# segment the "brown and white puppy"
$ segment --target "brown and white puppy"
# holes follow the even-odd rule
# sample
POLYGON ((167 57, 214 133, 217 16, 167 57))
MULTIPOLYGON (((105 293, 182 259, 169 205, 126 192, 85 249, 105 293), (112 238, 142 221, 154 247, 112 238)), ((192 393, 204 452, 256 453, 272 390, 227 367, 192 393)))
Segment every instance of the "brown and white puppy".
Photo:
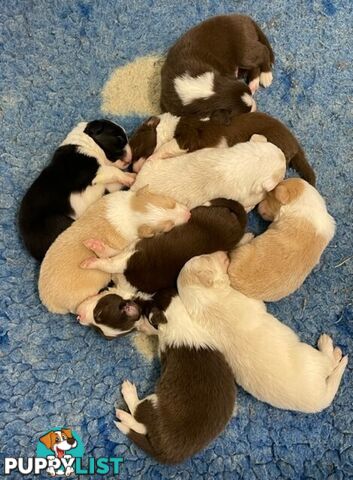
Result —
POLYGON ((120 191, 107 195, 93 205, 75 222, 56 239, 47 252, 40 269, 39 284, 39 294, 42 302, 49 310, 55 313, 75 313, 78 305, 89 296, 94 295, 109 283, 111 275, 97 270, 87 271, 80 268, 80 264, 91 255, 91 251, 84 246, 84 241, 99 233, 101 239, 118 251, 123 249, 139 238, 150 237, 157 233, 168 231, 177 225, 187 222, 191 216, 188 209, 167 196, 153 194, 146 187, 135 192, 129 191, 120 191))
POLYGON ((319 263, 321 255, 335 234, 335 221, 327 212, 325 202, 316 189, 303 180, 292 178, 283 181, 259 204, 258 210, 263 219, 273 221, 266 232, 258 236, 249 242, 236 248, 231 255, 231 262, 228 272, 232 287, 250 297, 267 301, 276 301, 292 293, 300 287, 313 268, 319 263))
MULTIPOLYGON (((247 220, 244 208, 236 201, 224 199, 216 199, 208 203, 211 205, 198 207, 191 211, 191 218, 187 223, 174 228, 169 232, 150 238, 140 240, 118 253, 98 240, 86 241, 85 245, 92 248, 99 258, 93 257, 84 260, 80 267, 91 269, 97 269, 113 274, 123 274, 125 280, 133 287, 132 291, 137 291, 152 294, 162 289, 176 287, 176 281, 179 273, 184 264, 191 258, 198 255, 215 252, 220 250, 229 251, 233 249, 243 236, 247 220)), ((117 283, 121 283, 120 275, 117 283)))
POLYGON ((185 33, 170 49, 161 71, 161 107, 163 112, 169 112, 175 115, 197 115, 201 117, 213 116, 223 123, 228 121, 234 115, 250 111, 254 104, 251 94, 258 88, 259 84, 269 86, 272 81, 272 65, 274 61, 274 56, 270 45, 266 37, 257 24, 248 16, 232 14, 213 17, 206 20, 185 33), (240 71, 246 71, 248 78, 249 86, 238 80, 240 71))
POLYGON ((205 255, 192 258, 183 268, 178 278, 178 290, 180 298, 193 321, 203 328, 207 328, 217 349, 222 353, 232 369, 237 383, 258 399, 279 408, 310 413, 318 412, 328 407, 336 394, 349 358, 343 357, 341 349, 334 346, 331 338, 325 334, 320 336, 317 349, 300 341, 296 333, 268 312, 263 302, 246 296, 232 288, 227 274, 228 258, 224 252, 222 258, 219 254, 205 255))
POLYGON ((315 173, 307 161, 304 152, 296 138, 282 122, 262 112, 250 112, 233 117, 229 125, 223 125, 211 119, 203 120, 193 116, 176 117, 168 113, 150 118, 137 128, 130 141, 133 155, 133 167, 135 172, 139 171, 145 159, 153 160, 159 158, 169 158, 205 148, 230 147, 238 143, 249 141, 253 134, 263 135, 271 143, 277 146, 284 154, 286 158, 287 165, 295 169, 299 175, 311 184, 315 186, 315 173))
POLYGON ((215 347, 212 337, 206 328, 202 328, 190 318, 175 290, 171 290, 167 302, 164 294, 162 309, 155 308, 145 328, 146 333, 158 334, 162 373, 154 393, 140 400, 135 385, 126 380, 122 385, 122 394, 130 413, 120 409, 115 410, 119 421, 115 423, 118 429, 142 449, 161 463, 174 464, 182 462, 205 447, 224 430, 232 415, 235 401, 236 388, 232 372, 224 357, 215 347))

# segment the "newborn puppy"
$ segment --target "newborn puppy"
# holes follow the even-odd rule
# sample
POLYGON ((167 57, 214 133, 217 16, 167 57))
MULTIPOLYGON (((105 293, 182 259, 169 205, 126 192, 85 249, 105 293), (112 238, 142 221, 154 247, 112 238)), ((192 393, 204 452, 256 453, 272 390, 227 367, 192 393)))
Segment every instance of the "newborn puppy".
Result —
POLYGON ((131 186, 134 180, 134 174, 121 171, 131 160, 131 151, 126 134, 122 127, 106 120, 97 120, 87 123, 82 121, 72 130, 61 145, 55 152, 50 164, 45 168, 31 186, 23 198, 19 213, 19 227, 25 246, 37 260, 42 260, 49 247, 60 233, 70 226, 74 220, 81 216, 87 207, 103 196, 106 190, 111 191, 119 190, 124 186, 131 186))
POLYGON ((266 142, 265 138, 259 135, 254 135, 249 142, 241 143, 229 148, 214 148, 200 150, 167 160, 155 160, 147 162, 140 171, 132 188, 134 190, 148 184, 152 190, 162 194, 167 194, 191 208, 202 205, 210 199, 221 197, 228 198, 238 201, 248 210, 252 208, 264 198, 266 192, 272 190, 284 177, 286 166, 284 154, 273 144, 266 142))
POLYGON ((215 346, 212 338, 207 329, 201 327, 189 317, 175 290, 170 290, 168 302, 164 296, 162 309, 155 308, 149 319, 151 325, 145 320, 147 332, 158 334, 162 371, 154 393, 141 400, 138 397, 135 385, 126 380, 122 385, 122 394, 130 413, 120 409, 115 410, 118 419, 117 428, 143 450, 161 463, 172 464, 180 463, 204 448, 218 435, 224 430, 233 413, 236 389, 232 372, 223 355, 215 346))
POLYGON ((318 350, 302 342, 292 330, 267 312, 263 302, 249 298, 232 288, 227 274, 228 258, 224 253, 223 257, 214 254, 192 258, 183 268, 178 278, 178 290, 181 299, 193 321, 203 328, 207 328, 215 344, 231 367, 237 383, 255 397, 276 407, 310 413, 318 412, 330 406, 337 391, 348 360, 348 356, 342 357, 342 352, 338 347, 334 348, 331 338, 324 334, 318 340, 318 350))
POLYGON ((232 252, 230 266, 228 272, 231 284, 235 289, 250 297, 267 301, 276 301, 292 293, 300 287, 313 268, 317 265, 324 250, 335 234, 335 221, 327 212, 325 202, 318 192, 304 180, 291 178, 283 181, 258 205, 258 210, 263 219, 273 221, 267 231, 244 245, 240 246, 232 252))
POLYGON ((56 239, 49 249, 44 259, 40 270, 39 283, 39 293, 42 303, 53 313, 75 313, 78 305, 89 296, 94 295, 101 289, 107 285, 111 279, 110 275, 97 270, 86 271, 80 268, 80 263, 91 255, 90 250, 84 246, 84 241, 99 233, 101 239, 118 251, 122 250, 137 239, 152 236, 156 233, 168 231, 175 226, 187 222, 190 217, 190 212, 186 208, 167 196, 153 194, 146 187, 135 192, 129 191, 116 192, 105 196, 93 205, 75 222, 56 239))
POLYGON ((119 253, 106 246, 100 240, 93 240, 85 242, 86 246, 91 248, 99 257, 111 257, 107 258, 90 257, 82 262, 81 268, 97 269, 114 274, 123 274, 125 278, 135 290, 151 294, 162 289, 175 287, 178 274, 185 263, 194 256, 223 250, 227 251, 232 250, 243 236, 247 220, 245 211, 239 203, 231 200, 217 199, 210 202, 210 206, 201 206, 192 210, 189 222, 174 228, 170 232, 147 239, 142 239, 119 253))
POLYGON ((227 123, 232 116, 250 111, 255 105, 251 95, 260 85, 269 86, 272 81, 271 65, 275 62, 270 44, 264 34, 258 26, 250 17, 239 15, 223 15, 211 18, 194 27, 183 35, 168 52, 166 60, 161 71, 161 107, 163 112, 169 112, 175 115, 197 115, 201 117, 213 116, 223 123, 227 123), (245 70, 248 76, 249 88, 244 82, 237 80, 240 70, 245 70))
POLYGON ((136 172, 140 170, 145 159, 153 160, 159 158, 169 158, 204 148, 229 147, 239 143, 249 141, 253 134, 263 135, 271 143, 277 146, 285 154, 287 165, 296 170, 298 174, 311 184, 315 186, 315 173, 307 161, 304 153, 297 139, 283 123, 267 114, 259 112, 252 112, 233 117, 229 125, 222 125, 212 119, 204 120, 191 116, 176 117, 168 113, 162 114, 156 117, 152 117, 143 123, 134 133, 130 141, 133 157, 133 168, 136 172))

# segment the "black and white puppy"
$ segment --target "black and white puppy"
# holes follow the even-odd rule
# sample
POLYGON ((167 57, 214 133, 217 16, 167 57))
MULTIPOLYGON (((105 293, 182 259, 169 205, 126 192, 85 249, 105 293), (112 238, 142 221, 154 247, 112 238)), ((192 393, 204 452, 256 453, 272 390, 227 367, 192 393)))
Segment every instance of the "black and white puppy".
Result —
POLYGON ((110 192, 119 190, 124 186, 131 186, 135 178, 135 174, 120 171, 131 162, 132 155, 127 136, 122 127, 106 120, 95 120, 89 123, 83 122, 79 123, 69 134, 54 154, 50 163, 40 174, 31 186, 23 198, 19 213, 19 227, 24 243, 31 255, 41 261, 49 247, 60 233, 70 226, 90 205, 103 196, 106 190, 110 192))

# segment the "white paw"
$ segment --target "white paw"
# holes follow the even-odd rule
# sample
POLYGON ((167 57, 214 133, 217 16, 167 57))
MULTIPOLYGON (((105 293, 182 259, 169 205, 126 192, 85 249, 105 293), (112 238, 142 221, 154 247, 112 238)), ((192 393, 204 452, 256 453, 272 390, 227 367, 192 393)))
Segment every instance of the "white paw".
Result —
POLYGON ((115 426, 125 435, 126 435, 130 432, 130 428, 122 422, 114 421, 115 426))
POLYGON ((331 338, 326 334, 322 334, 319 339, 318 342, 318 347, 321 352, 326 354, 327 355, 331 356, 333 353, 334 348, 333 347, 333 342, 331 338))
POLYGON ((125 173, 121 178, 120 183, 125 186, 131 186, 134 184, 136 177, 136 173, 125 173))
POLYGON ((256 78, 250 81, 249 85, 248 85, 253 95, 259 88, 260 84, 260 77, 256 77, 256 78))
POLYGON ((128 380, 125 380, 122 384, 121 391, 123 398, 128 405, 131 401, 132 402, 138 401, 137 390, 135 385, 128 380))
POLYGON ((260 75, 260 84, 264 87, 268 87, 271 85, 273 78, 272 72, 271 71, 269 72, 262 72, 260 75))
POLYGON ((249 243, 254 237, 254 234, 250 232, 246 232, 238 243, 238 247, 239 246, 249 243))

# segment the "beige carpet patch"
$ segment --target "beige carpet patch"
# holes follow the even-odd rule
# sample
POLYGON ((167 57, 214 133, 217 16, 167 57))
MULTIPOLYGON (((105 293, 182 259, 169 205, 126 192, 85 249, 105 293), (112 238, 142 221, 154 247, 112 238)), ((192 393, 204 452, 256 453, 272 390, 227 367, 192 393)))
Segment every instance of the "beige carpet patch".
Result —
POLYGON ((134 61, 116 69, 112 74, 104 86, 102 92, 102 104, 101 109, 103 113, 108 113, 118 115, 132 115, 136 114, 145 116, 150 115, 155 115, 160 113, 160 72, 164 61, 164 57, 156 55, 150 55, 137 58, 134 61))

